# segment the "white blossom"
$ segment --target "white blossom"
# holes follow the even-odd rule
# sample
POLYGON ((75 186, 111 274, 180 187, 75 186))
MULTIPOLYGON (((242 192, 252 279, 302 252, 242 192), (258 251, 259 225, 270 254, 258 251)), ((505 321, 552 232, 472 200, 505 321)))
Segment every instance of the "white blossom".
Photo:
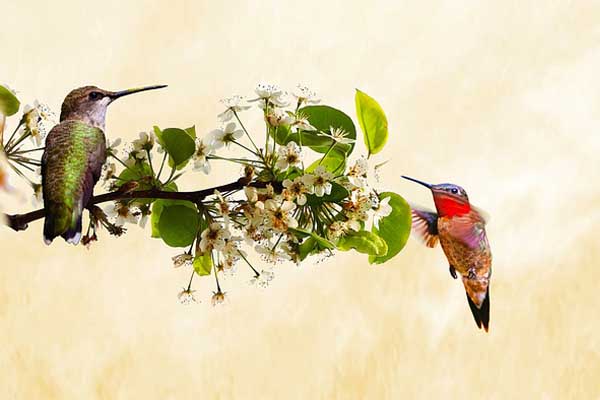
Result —
POLYGON ((115 163, 110 163, 108 162, 103 165, 100 180, 104 186, 108 189, 110 188, 112 178, 116 175, 117 168, 115 163))
POLYGON ((210 141, 210 144, 213 149, 218 149, 224 146, 229 145, 229 143, 239 139, 243 136, 243 130, 236 130, 236 123, 230 122, 222 129, 216 129, 208 133, 208 137, 210 141))
POLYGON ((187 253, 183 253, 172 257, 173 264, 174 268, 178 268, 182 266, 192 266, 193 261, 194 257, 191 254, 187 253))
POLYGON ((283 202, 270 199, 265 202, 265 209, 270 227, 279 232, 284 232, 288 230, 288 228, 297 228, 298 223, 291 213, 295 210, 296 206, 293 202, 285 200, 283 202))
POLYGON ((378 229, 379 225, 378 226, 379 222, 381 219, 386 217, 390 215, 392 211, 392 207, 389 204, 391 197, 387 197, 382 200, 379 203, 374 213, 374 224, 378 229))
POLYGON ((259 200, 258 199, 258 193, 256 188, 251 186, 248 186, 244 187, 244 192, 249 203, 254 203, 259 200))
POLYGON ((184 288, 178 295, 178 298, 181 303, 182 304, 187 305, 196 302, 196 300, 192 294, 196 291, 194 290, 184 288))
POLYGON ((30 134, 32 139, 36 145, 40 146, 41 145, 49 130, 55 123, 55 115, 45 104, 39 103, 36 99, 33 105, 25 105, 23 113, 23 118, 26 132, 30 134))
POLYGON ((272 270, 271 269, 265 270, 264 268, 258 275, 253 277, 249 282, 251 285, 255 285, 261 288, 266 288, 269 284, 274 278, 274 274, 272 270))
POLYGON ((213 292, 213 295, 211 299, 211 304, 214 306, 221 305, 219 304, 224 304, 226 300, 226 293, 221 291, 219 288, 217 292, 213 292))
POLYGON ((109 156, 110 155, 116 156, 118 154, 118 150, 117 148, 121 143, 121 138, 116 138, 116 139, 112 141, 109 139, 107 139, 106 148, 106 152, 109 156))
POLYGON ((193 164, 193 170, 197 171, 201 171, 206 174, 210 174, 211 168, 208 158, 208 156, 212 153, 213 149, 209 142, 197 137, 196 141, 196 148, 195 152, 193 156, 194 163, 193 164))
POLYGON ((132 142, 133 150, 137 152, 146 152, 151 150, 154 146, 155 142, 155 138, 153 133, 141 132, 139 134, 139 138, 132 142))
POLYGON ((269 110, 267 116, 266 114, 266 119, 269 124, 274 127, 281 126, 288 126, 294 123, 295 119, 293 113, 284 110, 280 108, 273 108, 269 110))
POLYGON ((330 131, 329 133, 325 133, 325 136, 333 140, 334 142, 342 144, 351 144, 355 142, 355 140, 349 137, 349 133, 340 128, 338 128, 330 127, 330 131))
POLYGON ((292 131, 296 132, 299 131, 316 131, 317 129, 313 126, 310 123, 307 117, 301 114, 299 114, 295 116, 295 120, 293 121, 291 125, 292 127, 292 131))
POLYGON ((368 163, 366 157, 359 157, 355 162, 349 169, 346 175, 347 175, 349 182, 356 188, 366 188, 367 182, 368 163))
POLYGON ((200 248, 203 253, 212 250, 221 250, 225 245, 225 240, 231 236, 231 233, 218 222, 212 222, 209 227, 204 230, 201 234, 200 248))
POLYGON ((285 179, 282 184, 284 188, 284 197, 288 198, 289 200, 293 201, 295 200, 297 204, 301 206, 307 203, 307 199, 306 194, 312 193, 312 189, 305 184, 305 180, 303 176, 297 176, 293 181, 289 179, 285 179))
POLYGON ((217 211, 218 214, 223 217, 224 220, 227 225, 229 222, 229 216, 230 208, 231 208, 229 204, 223 197, 219 191, 215 189, 213 194, 216 198, 217 202, 215 204, 217 211))
POLYGON ((318 166, 313 172, 313 174, 306 174, 304 179, 306 184, 310 186, 314 189, 314 194, 319 197, 330 194, 332 189, 332 185, 330 181, 333 179, 333 175, 322 166, 318 166))
POLYGON ((298 84, 294 90, 292 94, 296 99, 298 105, 305 104, 318 104, 320 101, 315 92, 308 87, 304 85, 298 84))
POLYGON ((285 93, 281 90, 279 86, 265 83, 261 83, 256 86, 255 92, 259 97, 250 101, 264 100, 265 101, 258 104, 262 107, 264 107, 266 102, 269 102, 276 106, 283 107, 287 106, 289 103, 285 98, 285 93))
POLYGON ((292 259, 289 255, 276 246, 274 246, 268 241, 267 244, 261 245, 256 245, 255 249, 257 253, 261 254, 261 258, 266 262, 273 264, 277 264, 292 259))
POLYGON ((285 146, 280 147, 278 150, 278 158, 276 163, 276 167, 281 170, 285 170, 290 166, 296 166, 300 165, 302 160, 301 155, 301 149, 295 142, 291 141, 285 146))
POLYGON ((139 210, 137 208, 120 201, 118 201, 113 204, 109 206, 105 209, 107 216, 114 219, 117 226, 122 226, 127 223, 137 224, 140 214, 139 210))
POLYGON ((249 109, 251 107, 246 102, 245 98, 241 96, 236 95, 226 99, 222 99, 221 102, 226 108, 226 110, 219 114, 218 117, 222 122, 226 122, 232 119, 236 113, 249 109))

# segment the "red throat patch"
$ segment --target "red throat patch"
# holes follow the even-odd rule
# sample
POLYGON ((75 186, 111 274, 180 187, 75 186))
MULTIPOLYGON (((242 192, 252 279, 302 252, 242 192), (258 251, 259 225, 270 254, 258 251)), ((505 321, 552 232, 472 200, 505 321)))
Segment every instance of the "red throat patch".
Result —
POLYGON ((434 201, 437 209, 440 216, 450 217, 463 215, 469 213, 471 209, 469 202, 459 200, 453 197, 442 194, 435 194, 434 197, 434 201))

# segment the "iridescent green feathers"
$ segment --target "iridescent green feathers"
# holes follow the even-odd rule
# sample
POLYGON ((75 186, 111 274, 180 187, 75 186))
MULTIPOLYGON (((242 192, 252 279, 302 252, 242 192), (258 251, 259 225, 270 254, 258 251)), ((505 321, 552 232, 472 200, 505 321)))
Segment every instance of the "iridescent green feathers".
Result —
POLYGON ((100 177, 102 166, 106 159, 106 143, 104 134, 101 129, 76 120, 67 120, 54 127, 49 134, 46 141, 46 149, 42 158, 42 175, 45 210, 44 240, 48 245, 56 236, 61 236, 70 243, 78 244, 81 234, 81 216, 92 195, 94 186, 100 177))

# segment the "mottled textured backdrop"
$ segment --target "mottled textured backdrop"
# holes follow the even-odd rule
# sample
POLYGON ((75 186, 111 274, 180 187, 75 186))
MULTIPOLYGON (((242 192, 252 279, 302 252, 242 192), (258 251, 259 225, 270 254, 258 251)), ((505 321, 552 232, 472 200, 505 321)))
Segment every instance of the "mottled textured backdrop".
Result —
MULTIPOLYGON (((371 267, 363 257, 343 253, 318 265, 282 266, 267 291, 248 287, 245 273, 225 283, 231 299, 226 307, 210 307, 211 278, 197 285, 199 305, 180 306, 175 296, 187 279, 189 271, 173 270, 169 258, 176 253, 134 226, 121 240, 105 236, 89 250, 60 243, 43 246, 40 221, 18 234, 0 228, 0 397, 9 399, 258 398, 339 399, 430 398, 600 398, 599 286, 600 160, 600 3, 582 1, 412 2, 285 1, 261 2, 172 1, 28 2, 6 1, 2 6, 0 80, 18 90, 23 99, 38 98, 57 110, 68 89, 91 83, 110 89, 168 82, 168 90, 129 98, 111 107, 107 123, 108 136, 130 139, 153 125, 185 127, 195 123, 200 133, 215 128, 220 99, 232 94, 249 94, 259 80, 291 87, 301 81, 317 89, 325 102, 354 114, 353 96, 356 86, 378 99, 389 116, 390 141, 378 160, 390 160, 382 172, 383 186, 417 203, 432 204, 425 189, 398 178, 403 173, 434 182, 450 181, 465 186, 473 202, 492 214, 488 231, 495 259, 490 334, 476 330, 460 283, 451 279, 441 250, 432 251, 411 240, 403 253, 385 266, 371 267)), ((203 187, 231 179, 240 171, 216 166, 214 176, 190 175, 185 187, 203 187)), ((31 204, 1 197, 3 210, 27 210, 31 204)))

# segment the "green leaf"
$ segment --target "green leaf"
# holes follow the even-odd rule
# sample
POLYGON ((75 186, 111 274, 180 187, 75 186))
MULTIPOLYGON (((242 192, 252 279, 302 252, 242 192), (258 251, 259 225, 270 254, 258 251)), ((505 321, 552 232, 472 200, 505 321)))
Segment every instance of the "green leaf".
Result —
POLYGON ((184 247, 190 245, 195 239, 198 229, 200 221, 197 210, 188 207, 184 205, 169 205, 163 207, 159 220, 158 227, 161 237, 166 244, 172 247, 184 247))
POLYGON ((195 152, 195 128, 192 127, 185 130, 177 128, 169 128, 162 130, 158 127, 154 125, 154 131, 158 141, 161 146, 169 155, 169 166, 181 169, 184 167, 195 152))
MULTIPOLYGON (((324 105, 305 106, 299 110, 299 113, 307 117, 311 125, 323 132, 329 133, 331 128, 344 130, 347 134, 346 138, 356 140, 356 128, 351 118, 343 112, 332 107, 324 105)), ((332 139, 326 139, 324 144, 322 141, 322 135, 318 137, 321 138, 321 143, 310 144, 311 136, 315 136, 315 132, 304 132, 303 137, 303 144, 306 144, 314 150, 321 153, 326 153, 332 143, 332 139)), ((332 149, 343 154, 349 155, 354 148, 354 144, 338 144, 332 149)))
MULTIPOLYGON (((311 124, 318 130, 324 132, 329 133, 331 128, 341 129, 348 133, 348 138, 356 140, 356 129, 352 120, 349 116, 341 111, 329 106, 321 105, 309 106, 300 109, 299 113, 307 118, 311 124)), ((304 131, 292 133, 289 127, 281 126, 269 131, 279 145, 284 145, 292 141, 306 146, 319 153, 326 153, 333 143, 332 139, 315 131, 304 131)), ((336 144, 332 150, 348 156, 352 151, 355 144, 336 144)))
POLYGON ((0 114, 4 114, 6 116, 11 116, 18 112, 20 106, 20 102, 14 94, 10 90, 0 84, 0 114))
POLYGON ((311 232, 311 236, 315 241, 319 249, 319 250, 328 249, 334 249, 335 245, 328 240, 320 236, 313 232, 311 232))
POLYGON ((343 251, 347 251, 353 249, 361 253, 377 256, 384 256, 388 251, 388 247, 385 241, 377 235, 367 231, 361 231, 357 232, 352 232, 340 238, 337 245, 337 248, 343 251))
POLYGON ((196 255, 193 261, 193 267, 195 272, 200 276, 210 275, 213 264, 212 261, 211 252, 207 252, 202 254, 196 254, 196 255))
POLYGON ((309 237, 301 243, 298 248, 299 258, 301 261, 305 259, 309 254, 313 252, 317 245, 316 241, 313 237, 309 237))
POLYGON ((311 232, 307 230, 298 228, 294 228, 288 227, 288 231, 289 231, 295 234, 296 237, 301 238, 305 238, 311 236, 311 232))
POLYGON ((372 98, 363 92, 357 89, 355 97, 356 111, 359 123, 364 135, 364 139, 369 155, 378 153, 384 146, 388 138, 388 123, 384 112, 380 105, 372 98))
POLYGON ((147 162, 137 163, 130 167, 126 168, 119 174, 119 179, 115 181, 117 188, 128 182, 133 181, 138 182, 140 186, 135 190, 145 190, 151 188, 151 180, 153 176, 150 166, 147 162))
POLYGON ((165 206, 169 206, 180 205, 185 206, 195 211, 197 207, 191 202, 183 200, 176 200, 158 199, 152 204, 151 217, 151 225, 152 231, 151 238, 160 238, 161 236, 159 226, 160 217, 165 206))
POLYGON ((197 136, 196 133, 195 126, 193 126, 186 129, 185 130, 185 131, 191 138, 195 140, 197 136))
POLYGON ((388 197, 390 198, 389 204, 392 208, 392 212, 389 216, 382 218, 379 222, 379 229, 373 227, 372 232, 378 235, 387 243, 388 251, 385 256, 369 256, 369 263, 381 264, 387 261, 399 253, 404 247, 410 234, 411 228, 411 214, 410 207, 406 201, 399 195, 391 192, 385 192, 380 194, 380 201, 388 197))
POLYGON ((337 150, 332 150, 323 158, 317 160, 310 165, 306 170, 306 172, 311 173, 320 165, 324 166, 329 172, 336 173, 340 174, 344 172, 346 164, 346 154, 342 153, 337 150))
MULTIPOLYGON (((326 239, 318 235, 313 232, 311 232, 304 242, 299 245, 298 250, 299 257, 302 262, 305 258, 312 253, 321 251, 325 249, 334 249, 335 245, 326 239)), ((297 230, 298 232, 309 233, 305 231, 301 230, 297 230)))
POLYGON ((330 194, 326 194, 321 197, 319 197, 313 194, 307 194, 307 205, 314 206, 319 205, 326 202, 333 203, 338 203, 340 202, 349 196, 349 192, 342 186, 334 182, 331 182, 332 188, 330 194))

